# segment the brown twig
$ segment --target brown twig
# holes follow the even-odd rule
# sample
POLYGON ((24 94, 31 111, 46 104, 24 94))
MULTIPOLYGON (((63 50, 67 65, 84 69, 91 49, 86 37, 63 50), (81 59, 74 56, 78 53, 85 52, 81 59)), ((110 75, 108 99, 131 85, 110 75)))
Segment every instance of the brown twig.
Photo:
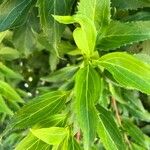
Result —
MULTIPOLYGON (((111 97, 112 102, 112 106, 115 112, 116 118, 118 123, 120 127, 122 127, 122 123, 120 122, 122 122, 121 117, 119 113, 119 112, 116 101, 114 97, 111 97)), ((129 146, 130 149, 131 147, 131 146, 130 142, 126 133, 124 133, 124 137, 125 141, 129 146)))

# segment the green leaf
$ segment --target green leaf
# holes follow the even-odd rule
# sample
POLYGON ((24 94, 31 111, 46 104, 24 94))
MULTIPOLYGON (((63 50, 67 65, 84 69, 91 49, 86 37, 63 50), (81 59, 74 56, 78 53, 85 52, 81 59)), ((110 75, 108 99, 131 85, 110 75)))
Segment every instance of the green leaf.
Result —
POLYGON ((96 101, 97 101, 99 97, 99 93, 101 82, 99 74, 90 66, 87 66, 79 70, 76 76, 75 89, 75 106, 77 119, 81 128, 83 132, 84 143, 85 149, 87 149, 88 150, 92 143, 95 137, 97 122, 97 115, 96 110, 94 105, 96 101))
POLYGON ((30 133, 16 146, 15 150, 36 150, 34 149, 39 150, 51 150, 51 146, 48 144, 47 144, 36 137, 31 133, 30 133))
POLYGON ((16 73, 11 69, 6 66, 2 63, 0 61, 0 73, 1 73, 6 77, 10 78, 23 79, 23 77, 18 73, 16 73))
POLYGON ((33 32, 33 31, 30 21, 28 21, 28 22, 24 24, 24 25, 19 28, 17 28, 14 32, 13 37, 12 41, 13 39, 13 43, 15 47, 20 53, 21 54, 25 54, 25 56, 27 56, 35 49, 35 45, 37 45, 36 40, 36 36, 33 32))
POLYGON ((95 49, 96 35, 97 35, 96 30, 96 29, 93 22, 84 15, 80 14, 76 14, 78 15, 70 16, 59 16, 55 15, 53 16, 58 22, 66 24, 79 23, 81 27, 78 27, 74 30, 73 35, 74 39, 76 43, 76 44, 83 54, 87 56, 87 57, 91 57, 92 56, 95 49))
POLYGON ((2 96, 0 94, 0 112, 5 113, 11 115, 13 115, 13 113, 6 104, 2 96))
POLYGON ((88 18, 94 22, 97 29, 98 30, 103 26, 108 25, 110 21, 110 0, 85 0, 87 1, 83 0, 80 0, 78 7, 78 12, 76 13, 84 15, 88 18))
POLYGON ((128 89, 135 89, 140 90, 140 91, 145 93, 150 94, 150 66, 147 64, 126 53, 122 52, 116 52, 108 54, 107 54, 103 56, 99 59, 98 64, 102 66, 108 70, 113 76, 118 83, 122 86, 128 89))
POLYGON ((53 53, 56 55, 58 55, 58 50, 57 48, 61 40, 62 33, 64 32, 65 26, 61 24, 54 20, 52 14, 55 15, 69 15, 71 11, 71 10, 74 0, 62 0, 60 3, 60 0, 52 0, 54 1, 45 0, 43 1, 39 0, 37 1, 37 5, 39 12, 40 20, 42 28, 44 32, 44 33, 48 39, 48 41, 51 46, 51 47, 48 49, 52 51, 53 49, 53 53))
POLYGON ((47 117, 57 113, 63 108, 65 103, 67 94, 66 92, 59 91, 55 91, 53 92, 49 92, 35 98, 28 103, 21 109, 19 110, 17 114, 15 114, 11 121, 9 128, 15 129, 22 128, 20 129, 30 127, 43 120, 47 117))
POLYGON ((22 99, 14 89, 14 88, 9 85, 8 83, 1 81, 0 82, 0 92, 2 96, 4 96, 7 100, 12 101, 23 103, 25 102, 22 100, 22 99))
POLYGON ((131 144, 132 148, 132 150, 144 150, 146 149, 142 147, 144 146, 141 146, 132 142, 131 144))
POLYGON ((120 9, 136 9, 146 7, 150 7, 150 1, 148 0, 112 0, 112 6, 120 9))
POLYGON ((13 60, 19 58, 20 54, 17 50, 9 47, 3 47, 1 48, 0 49, 0 54, 1 58, 3 58, 5 60, 13 60))
POLYGON ((0 32, 0 44, 6 35, 8 31, 3 31, 5 32, 0 32))
POLYGON ((149 147, 148 141, 147 141, 145 136, 139 128, 135 125, 128 119, 125 119, 124 117, 122 124, 123 122, 123 126, 124 128, 131 137, 135 142, 136 143, 140 145, 144 148, 148 149, 149 147))
POLYGON ((50 74, 49 76, 45 77, 42 78, 43 81, 52 82, 61 82, 68 81, 70 78, 71 80, 71 78, 75 73, 78 69, 78 67, 76 66, 67 66, 69 67, 65 67, 50 74))
POLYGON ((67 129, 65 128, 55 127, 51 127, 49 128, 33 129, 31 129, 32 134, 41 140, 50 145, 57 145, 61 143, 68 135, 69 134, 67 129))
POLYGON ((97 48, 101 50, 113 50, 122 46, 124 46, 128 44, 131 44, 135 42, 143 41, 149 39, 150 39, 150 31, 149 29, 150 25, 150 21, 140 21, 127 23, 123 23, 116 21, 112 21, 105 29, 102 33, 98 35, 97 40, 97 48))
POLYGON ((37 0, 17 0, 9 1, 11 0, 7 0, 5 1, 4 2, 4 3, 0 5, 0 31, 3 31, 8 29, 13 28, 22 24, 25 22, 29 12, 32 6, 36 1, 37 0))
POLYGON ((111 113, 99 105, 97 105, 97 110, 98 110, 100 114, 99 115, 99 120, 97 132, 104 146, 107 150, 125 150, 126 148, 125 144, 123 140, 118 127, 117 126, 111 113))

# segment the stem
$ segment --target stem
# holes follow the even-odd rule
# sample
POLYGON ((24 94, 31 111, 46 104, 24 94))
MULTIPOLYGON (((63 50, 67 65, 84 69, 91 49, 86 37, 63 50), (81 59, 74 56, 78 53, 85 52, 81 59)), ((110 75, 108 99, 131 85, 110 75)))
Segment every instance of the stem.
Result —
POLYGON ((76 135, 76 138, 78 142, 80 142, 81 134, 79 130, 76 135))
MULTIPOLYGON (((119 113, 119 112, 116 101, 114 97, 111 97, 112 102, 112 106, 115 112, 116 118, 119 125, 120 126, 122 127, 121 118, 120 114, 119 113)), ((131 145, 127 135, 128 134, 124 133, 124 137, 125 141, 129 146, 129 149, 131 149, 131 145)))

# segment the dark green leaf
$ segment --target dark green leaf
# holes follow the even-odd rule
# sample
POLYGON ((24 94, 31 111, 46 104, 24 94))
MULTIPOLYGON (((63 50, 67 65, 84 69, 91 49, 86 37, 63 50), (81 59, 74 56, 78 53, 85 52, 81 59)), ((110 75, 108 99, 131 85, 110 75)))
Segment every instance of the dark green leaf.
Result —
POLYGON ((8 29, 13 28, 22 24, 25 22, 28 15, 29 11, 34 3, 37 1, 35 0, 16 0, 10 1, 12 0, 7 0, 1 5, 0 6, 0 31, 3 31, 8 29))
POLYGON ((141 130, 128 119, 123 119, 123 126, 124 128, 131 137, 136 143, 140 145, 144 148, 148 149, 149 148, 148 141, 147 141, 145 136, 147 136, 143 134, 141 130))
POLYGON ((101 141, 102 141, 102 142, 104 146, 107 150, 125 150, 126 148, 125 144, 123 140, 118 127, 117 126, 111 113, 99 105, 97 105, 97 109, 99 112, 100 113, 99 116, 98 130, 97 131, 101 141))
POLYGON ((150 1, 148 0, 112 0, 112 6, 120 9, 136 9, 146 7, 150 7, 150 1))
POLYGON ((97 48, 101 50, 113 50, 117 48, 119 48, 128 44, 131 44, 135 42, 143 41, 149 39, 150 39, 150 31, 149 29, 150 25, 150 21, 142 21, 126 23, 116 22, 118 21, 112 21, 105 29, 102 33, 98 35, 97 40, 97 48))

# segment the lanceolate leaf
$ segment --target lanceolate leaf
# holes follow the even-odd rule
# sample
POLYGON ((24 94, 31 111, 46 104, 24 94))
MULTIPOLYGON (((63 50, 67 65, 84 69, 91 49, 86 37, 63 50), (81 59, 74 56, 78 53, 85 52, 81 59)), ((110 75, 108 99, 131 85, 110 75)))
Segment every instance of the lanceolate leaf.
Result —
POLYGON ((96 131, 97 121, 97 116, 94 104, 98 99, 99 97, 100 82, 101 82, 99 74, 90 66, 87 66, 79 70, 79 72, 77 73, 75 85, 75 101, 76 113, 77 119, 81 128, 83 132, 84 143, 85 149, 89 149, 94 139, 96 131))
POLYGON ((76 13, 84 15, 95 23, 96 28, 98 29, 103 26, 108 25, 110 21, 110 0, 85 0, 87 1, 83 0, 80 0, 78 8, 78 12, 76 13))
POLYGON ((6 99, 10 101, 14 101, 22 103, 24 103, 24 101, 22 99, 14 89, 7 83, 0 80, 0 92, 2 96, 6 98, 6 99))
POLYGON ((108 54, 107 54, 103 56, 99 59, 98 64, 102 66, 108 70, 120 84, 121 85, 125 87, 125 88, 134 89, 140 90, 140 91, 145 93, 150 94, 150 66, 141 61, 129 54, 121 52, 116 52, 108 54))
POLYGON ((97 45, 98 49, 105 50, 113 50, 122 46, 124 46, 128 44, 131 44, 135 42, 143 41, 149 39, 150 39, 150 31, 149 29, 150 25, 150 21, 142 21, 126 23, 116 22, 118 21, 112 21, 108 26, 103 33, 99 34, 97 38, 97 45))
POLYGON ((99 105, 97 105, 97 109, 99 112, 100 113, 99 116, 98 128, 97 131, 101 141, 102 141, 102 142, 104 146, 107 150, 122 150, 120 149, 125 150, 126 148, 126 147, 123 140, 118 127, 117 126, 113 118, 111 113, 99 105))
POLYGON ((13 28, 20 25, 25 22, 28 15, 29 11, 32 6, 36 1, 37 0, 16 0, 10 1, 12 0, 6 0, 2 5, 1 3, 0 10, 0 31, 3 31, 8 29, 13 28))
POLYGON ((148 0, 112 0, 112 6, 120 9, 136 9, 146 7, 150 7, 150 1, 148 0))
POLYGON ((51 127, 49 128, 33 129, 31 130, 32 134, 41 140, 50 145, 57 145, 61 143, 66 137, 67 139, 67 137, 69 133, 67 129, 65 128, 55 127, 51 127))
POLYGON ((64 107, 65 101, 66 96, 67 96, 66 92, 56 91, 52 92, 49 92, 42 95, 33 99, 32 101, 25 105, 22 109, 18 111, 18 112, 12 119, 9 128, 15 129, 22 128, 20 129, 30 127, 43 120, 47 117, 53 114, 55 114, 60 111, 64 107))

